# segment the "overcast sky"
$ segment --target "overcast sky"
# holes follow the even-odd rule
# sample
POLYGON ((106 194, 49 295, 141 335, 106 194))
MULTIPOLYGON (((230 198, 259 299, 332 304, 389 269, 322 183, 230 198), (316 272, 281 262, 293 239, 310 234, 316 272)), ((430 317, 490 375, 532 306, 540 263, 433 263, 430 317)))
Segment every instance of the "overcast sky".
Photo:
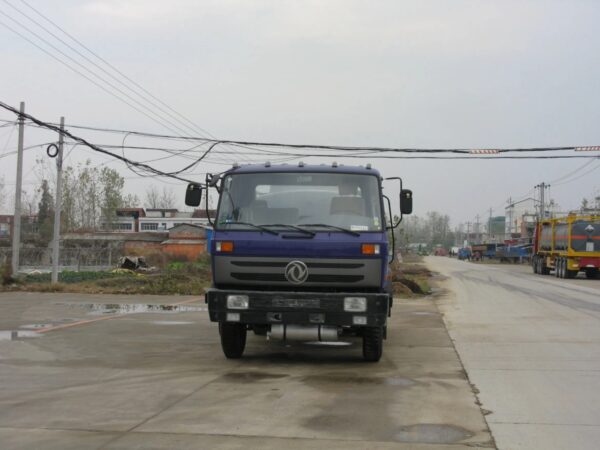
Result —
MULTIPOLYGON (((148 0, 26 1, 170 106, 218 138, 350 145, 410 147, 520 147, 600 144, 600 1, 353 1, 148 0)), ((540 181, 552 182, 575 171, 552 188, 550 195, 565 209, 578 207, 583 196, 600 195, 600 161, 573 160, 491 161, 394 161, 373 159, 369 161, 386 176, 401 176, 414 193, 416 214, 434 210, 449 214, 454 222, 473 221, 476 214, 503 214, 507 197, 524 197, 540 181)), ((28 113, 52 122, 64 115, 68 123, 163 133, 170 131, 112 97, 0 24, 0 100, 14 106, 25 100, 28 113)), ((2 156, 16 148, 16 131, 0 127, 0 174, 14 190, 16 156, 2 156)), ((120 163, 110 163, 126 177, 126 189, 143 197, 144 188, 161 180, 138 179, 120 163)), ((31 190, 39 180, 31 166, 43 153, 35 148, 25 154, 25 188, 31 190)), ((2 1, 0 11, 49 39, 53 39, 2 1)), ((97 163, 105 161, 78 146, 69 154, 69 164, 91 158, 97 163)), ((24 145, 33 145, 55 138, 28 128, 24 145)), ((121 143, 122 136, 80 132, 99 143, 121 143)), ((17 0, 7 0, 50 29, 50 25, 17 0)), ((171 159, 157 163, 161 169, 176 169, 189 161, 171 159)), ((223 171, 223 165, 202 165, 196 172, 223 171)), ((134 159, 151 159, 154 153, 128 153, 134 159)), ((183 196, 183 185, 167 179, 170 187, 183 196)), ((0 21, 28 33, 1 13, 0 21)), ((10 113, 0 111, 0 119, 14 119, 10 113)), ((139 145, 143 141, 128 137, 128 145, 139 145)))

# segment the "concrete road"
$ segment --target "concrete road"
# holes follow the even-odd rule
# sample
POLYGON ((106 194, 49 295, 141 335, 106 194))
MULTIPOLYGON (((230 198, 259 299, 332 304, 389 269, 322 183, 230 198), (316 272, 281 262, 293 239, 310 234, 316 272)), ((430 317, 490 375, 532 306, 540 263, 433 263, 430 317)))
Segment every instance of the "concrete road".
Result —
POLYGON ((231 362, 222 356, 216 325, 209 322, 200 297, 141 297, 52 294, 0 293, 0 449, 98 449, 164 448, 359 449, 426 449, 447 450, 494 446, 484 417, 432 298, 396 302, 382 361, 376 364, 362 362, 360 343, 334 347, 301 344, 290 346, 265 341, 264 337, 250 336, 244 359, 231 362))
POLYGON ((575 279, 565 280, 550 276, 534 275, 529 266, 507 265, 485 265, 438 257, 428 257, 427 262, 430 268, 448 277, 443 285, 448 292, 438 303, 470 380, 480 392, 479 397, 483 408, 492 412, 486 417, 499 449, 509 450, 528 449, 600 449, 600 280, 575 279))

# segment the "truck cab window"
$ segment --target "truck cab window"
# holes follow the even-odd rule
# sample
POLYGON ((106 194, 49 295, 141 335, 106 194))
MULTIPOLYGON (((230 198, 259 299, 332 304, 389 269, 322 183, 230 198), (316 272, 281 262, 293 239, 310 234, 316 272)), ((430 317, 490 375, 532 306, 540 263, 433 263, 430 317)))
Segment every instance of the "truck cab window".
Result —
POLYGON ((244 230, 251 229, 250 225, 245 225, 232 222, 244 222, 255 225, 277 224, 294 225, 310 223, 328 225, 363 231, 381 231, 383 221, 381 215, 379 184, 377 177, 368 175, 319 173, 266 173, 230 175, 225 178, 224 189, 219 208, 217 228, 244 230))

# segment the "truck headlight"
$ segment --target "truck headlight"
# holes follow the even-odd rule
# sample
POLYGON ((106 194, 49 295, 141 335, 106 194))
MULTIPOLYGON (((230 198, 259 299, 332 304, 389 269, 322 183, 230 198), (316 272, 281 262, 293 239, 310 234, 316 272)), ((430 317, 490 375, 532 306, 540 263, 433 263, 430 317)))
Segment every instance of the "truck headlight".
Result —
POLYGON ((248 309, 249 305, 249 299, 248 295, 227 295, 227 309, 248 309))
POLYGON ((365 312, 367 308, 367 299, 364 297, 344 297, 344 311, 353 312, 365 312))

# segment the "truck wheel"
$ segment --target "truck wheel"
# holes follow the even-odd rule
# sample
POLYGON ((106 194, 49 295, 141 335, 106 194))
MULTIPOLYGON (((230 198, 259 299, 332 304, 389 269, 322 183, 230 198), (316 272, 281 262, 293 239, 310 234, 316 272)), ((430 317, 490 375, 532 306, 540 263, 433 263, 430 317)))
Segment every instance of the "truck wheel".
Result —
POLYGON ((226 357, 230 359, 236 359, 241 357, 244 351, 246 342, 246 327, 244 324, 234 323, 226 323, 220 322, 219 326, 221 337, 221 343, 223 351, 226 357))
POLYGON ((558 257, 555 261, 555 270, 554 270, 556 278, 562 278, 561 267, 561 259, 559 258, 558 257))
POLYGON ((372 362, 378 362, 382 355, 383 335, 383 331, 382 327, 368 327, 363 329, 363 357, 365 361, 372 362))
POLYGON ((589 268, 585 270, 586 278, 591 279, 596 279, 598 278, 600 274, 600 270, 597 268, 589 268))
POLYGON ((578 273, 578 271, 576 270, 568 270, 566 267, 566 260, 564 265, 565 267, 564 271, 565 275, 564 277, 568 279, 571 279, 576 277, 578 273))
POLYGON ((543 275, 549 275, 550 273, 550 269, 545 263, 545 258, 543 257, 541 258, 540 259, 540 273, 543 275))

